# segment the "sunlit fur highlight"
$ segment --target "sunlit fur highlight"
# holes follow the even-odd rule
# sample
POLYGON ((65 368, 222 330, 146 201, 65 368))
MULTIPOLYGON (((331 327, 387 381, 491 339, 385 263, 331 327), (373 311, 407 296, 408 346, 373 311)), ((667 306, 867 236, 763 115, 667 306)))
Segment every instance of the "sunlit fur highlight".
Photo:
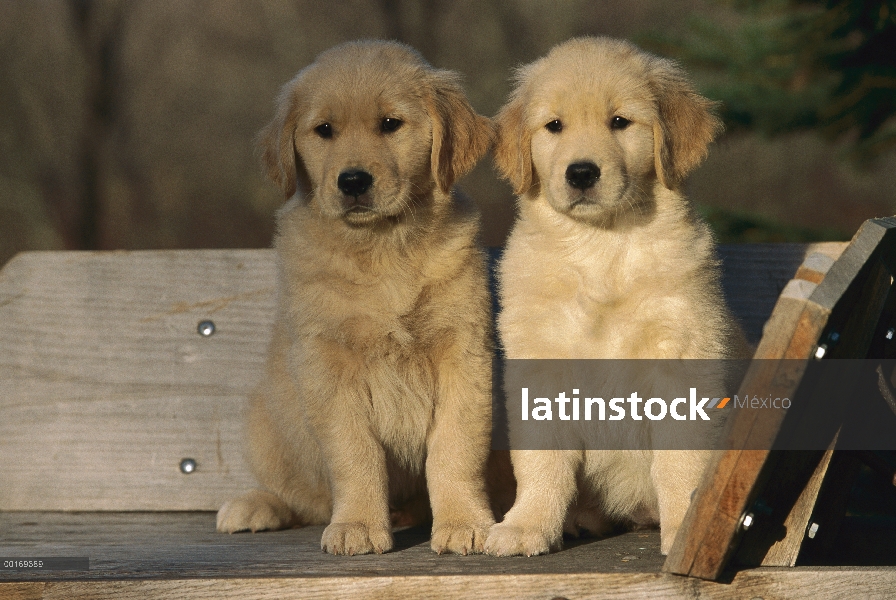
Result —
MULTIPOLYGON (((499 320, 500 339, 508 358, 714 359, 743 356, 744 340, 723 299, 713 237, 680 192, 684 176, 699 164, 722 125, 710 110, 714 104, 694 92, 682 70, 672 62, 645 53, 628 42, 606 38, 577 38, 553 48, 548 55, 518 70, 515 89, 497 116, 498 140, 495 152, 497 169, 517 189, 519 214, 498 270, 502 310, 499 320), (600 177, 589 190, 573 189, 564 178, 569 163, 589 160, 600 168, 600 177), (561 132, 551 132, 544 126, 554 118, 564 124, 561 132), (611 126, 614 115, 631 122, 619 130, 611 126)), ((485 551, 498 555, 545 553, 560 546, 563 530, 576 535, 581 528, 605 535, 615 523, 659 523, 663 553, 668 552, 711 453, 704 451, 513 451, 511 457, 519 486, 517 501, 503 522, 491 528, 485 551)))
POLYGON ((488 457, 491 422, 491 367, 490 312, 483 251, 477 246, 478 216, 472 203, 451 189, 455 180, 472 168, 493 142, 491 121, 474 113, 453 73, 433 69, 408 47, 392 42, 355 42, 328 50, 282 89, 274 121, 260 134, 264 164, 289 201, 279 213, 276 240, 279 277, 279 307, 265 375, 251 400, 248 421, 248 458, 262 488, 226 503, 217 514, 219 531, 278 529, 296 525, 327 524, 320 545, 333 554, 381 553, 392 548, 391 524, 407 525, 433 518, 432 547, 436 552, 480 552, 487 529, 495 521, 486 496, 483 471, 488 457), (362 168, 374 177, 368 196, 370 210, 360 214, 349 212, 336 182, 340 171, 362 168), (379 128, 384 117, 400 118, 402 126, 386 134, 379 128), (333 137, 324 139, 315 130, 323 121, 332 124, 333 137))

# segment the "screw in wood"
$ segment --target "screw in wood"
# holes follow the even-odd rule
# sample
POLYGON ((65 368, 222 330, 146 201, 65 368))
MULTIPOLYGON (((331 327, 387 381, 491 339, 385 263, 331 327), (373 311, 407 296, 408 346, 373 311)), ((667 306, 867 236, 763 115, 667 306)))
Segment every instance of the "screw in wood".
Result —
POLYGON ((199 323, 197 329, 199 334, 204 337, 208 337, 215 333, 215 325, 213 321, 209 320, 204 320, 199 323))

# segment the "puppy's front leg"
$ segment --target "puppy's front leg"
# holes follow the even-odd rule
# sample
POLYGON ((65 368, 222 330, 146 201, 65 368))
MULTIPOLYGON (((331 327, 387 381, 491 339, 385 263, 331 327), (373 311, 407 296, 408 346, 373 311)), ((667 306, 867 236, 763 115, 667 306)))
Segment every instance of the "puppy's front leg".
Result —
POLYGON ((466 373, 457 368, 443 368, 440 373, 439 389, 432 427, 427 442, 426 478, 433 513, 432 550, 439 553, 450 552, 459 554, 482 553, 488 529, 494 521, 485 490, 484 471, 490 447, 491 423, 491 399, 487 385, 489 377, 485 376, 476 381, 467 373, 488 373, 489 366, 484 361, 481 369, 470 368, 466 373))
POLYGON ((570 504, 576 494, 576 474, 581 465, 582 453, 577 451, 545 450, 513 450, 511 456, 517 483, 517 497, 514 505, 502 522, 491 527, 485 546, 485 553, 498 556, 524 555, 529 556, 547 553, 561 545, 564 520, 570 504))
POLYGON ((349 555, 386 552, 393 547, 388 504, 388 477, 384 449, 371 431, 364 407, 369 405, 356 390, 361 387, 348 385, 329 394, 317 392, 313 409, 308 411, 309 421, 320 446, 328 469, 333 499, 332 519, 322 535, 321 548, 329 553, 349 555))
POLYGON ((325 451, 330 469, 333 498, 333 513, 331 522, 324 531, 321 541, 322 549, 333 554, 355 555, 374 552, 384 553, 393 547, 388 504, 388 479, 383 449, 370 433, 359 428, 352 432, 347 428, 340 434, 345 436, 340 444, 329 444, 325 451))

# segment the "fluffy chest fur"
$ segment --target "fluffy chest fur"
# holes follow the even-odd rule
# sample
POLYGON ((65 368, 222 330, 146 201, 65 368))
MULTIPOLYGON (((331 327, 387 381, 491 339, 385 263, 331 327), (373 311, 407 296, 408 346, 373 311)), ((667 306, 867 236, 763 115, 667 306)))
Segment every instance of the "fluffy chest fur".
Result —
MULTIPOLYGON (((456 226, 430 240, 409 240, 406 246, 387 239, 381 245, 372 240, 365 252, 344 252, 342 243, 320 235, 312 219, 299 205, 282 211, 277 252, 309 257, 305 261, 281 260, 281 310, 289 314, 292 369, 314 379, 338 379, 335 383, 357 391, 356 403, 384 445, 407 457, 423 457, 422 449, 439 396, 440 373, 459 347, 482 347, 487 317, 487 304, 482 253, 472 244, 475 221, 458 214, 456 226), (465 304, 476 308, 458 316, 456 306, 465 304)), ((310 405, 321 400, 304 395, 302 401, 310 405)))
POLYGON ((692 220, 682 197, 658 186, 656 193, 663 196, 653 217, 630 227, 606 229, 579 223, 550 209, 545 203, 523 198, 522 216, 510 237, 501 269, 502 313, 498 322, 506 352, 510 358, 686 358, 718 356, 719 343, 712 335, 725 329, 719 314, 724 311, 711 237, 703 225, 692 220))

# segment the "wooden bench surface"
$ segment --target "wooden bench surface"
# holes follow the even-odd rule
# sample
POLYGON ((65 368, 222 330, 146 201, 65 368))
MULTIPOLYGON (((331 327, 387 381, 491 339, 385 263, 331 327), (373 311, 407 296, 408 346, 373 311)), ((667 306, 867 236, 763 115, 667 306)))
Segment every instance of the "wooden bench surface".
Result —
MULTIPOLYGON (((0 510, 215 510, 227 499, 255 486, 242 454, 242 413, 246 398, 260 376, 275 310, 276 278, 273 250, 199 250, 193 251, 87 252, 34 252, 17 255, 0 272, 0 450, 0 510), (212 319, 217 330, 206 338, 196 332, 199 322, 212 319), (187 476, 179 470, 182 459, 195 459, 197 469, 187 476)), ((807 255, 816 252, 836 256, 846 245, 842 243, 813 244, 751 244, 720 247, 724 268, 723 285, 731 307, 755 343, 781 290, 807 255)))
POLYGON ((857 566, 834 567, 762 568, 739 572, 721 584, 662 573, 658 531, 634 532, 598 541, 569 542, 563 551, 539 557, 438 556, 429 550, 428 533, 424 527, 396 532, 396 550, 383 555, 337 557, 319 551, 322 526, 276 532, 228 535, 215 533, 213 513, 48 513, 0 512, 0 555, 20 557, 57 556, 90 557, 90 571, 77 573, 60 571, 11 575, 0 573, 0 598, 35 598, 72 599, 177 597, 181 598, 302 599, 312 597, 343 598, 512 598, 516 599, 585 598, 724 598, 803 598, 808 600, 855 597, 859 589, 863 598, 888 598, 896 588, 896 570, 857 566))
MULTIPOLYGON (((506 598, 605 597, 840 598, 861 590, 863 597, 888 597, 896 587, 896 569, 887 566, 762 568, 734 573, 722 584, 662 573, 658 531, 641 531, 596 541, 571 542, 562 552, 533 558, 436 556, 429 549, 425 528, 396 532, 396 551, 383 556, 333 557, 319 551, 320 527, 259 534, 224 535, 214 532, 214 511, 228 498, 255 485, 242 457, 242 412, 246 398, 260 375, 274 315, 276 288, 274 258, 271 250, 24 253, 0 270, 0 517, 0 557, 89 556, 90 572, 0 573, 0 598, 140 598, 165 595, 189 598, 421 597, 506 598), (215 334, 204 338, 196 329, 204 319, 215 322, 215 334), (196 460, 196 472, 184 475, 178 467, 184 457, 196 460)), ((722 246, 723 286, 732 308, 753 342, 757 341, 779 294, 805 258, 813 253, 836 258, 845 243, 722 246)), ((886 545, 896 532, 873 526, 842 542, 847 563, 875 566, 874 551, 859 559, 873 530, 886 545)))

